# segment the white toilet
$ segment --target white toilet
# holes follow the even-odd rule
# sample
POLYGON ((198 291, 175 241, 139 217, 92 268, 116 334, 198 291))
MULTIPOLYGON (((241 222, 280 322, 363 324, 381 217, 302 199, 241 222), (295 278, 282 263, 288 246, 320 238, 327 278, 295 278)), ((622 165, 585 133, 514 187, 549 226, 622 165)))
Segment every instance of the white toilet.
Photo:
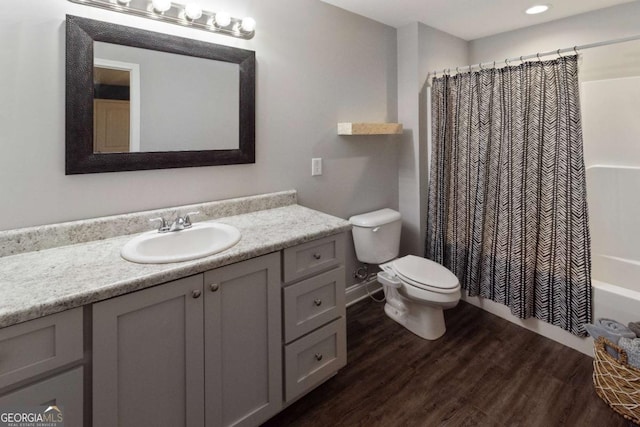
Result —
POLYGON ((382 284, 386 298, 385 313, 391 318, 404 326, 413 333, 425 339, 434 340, 442 336, 446 332, 443 310, 455 307, 460 299, 460 285, 456 276, 449 270, 443 266, 430 260, 412 255, 398 258, 401 227, 401 214, 391 209, 382 209, 376 211, 353 216, 349 220, 353 226, 353 235, 357 257, 360 262, 378 265, 384 271, 378 272, 378 281, 382 284))

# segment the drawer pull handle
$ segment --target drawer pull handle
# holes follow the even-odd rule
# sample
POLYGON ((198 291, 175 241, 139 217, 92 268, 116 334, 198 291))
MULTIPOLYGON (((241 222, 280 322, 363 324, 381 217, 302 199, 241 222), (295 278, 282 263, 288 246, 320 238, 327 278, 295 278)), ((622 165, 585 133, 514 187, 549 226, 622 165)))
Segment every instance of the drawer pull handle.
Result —
POLYGON ((192 293, 192 297, 196 299, 200 297, 201 295, 201 291, 199 290, 193 290, 192 293))
POLYGON ((322 256, 321 253, 314 253, 313 257, 317 260, 321 259, 322 256))
POLYGON ((322 300, 320 299, 315 299, 314 301, 314 305, 319 307, 320 306, 322 305, 322 300))
POLYGON ((219 284, 215 283, 213 284, 211 284, 210 287, 211 292, 215 292, 219 290, 219 284))
POLYGON ((315 354, 315 358, 317 361, 321 361, 323 359, 323 355, 321 353, 317 353, 315 354))

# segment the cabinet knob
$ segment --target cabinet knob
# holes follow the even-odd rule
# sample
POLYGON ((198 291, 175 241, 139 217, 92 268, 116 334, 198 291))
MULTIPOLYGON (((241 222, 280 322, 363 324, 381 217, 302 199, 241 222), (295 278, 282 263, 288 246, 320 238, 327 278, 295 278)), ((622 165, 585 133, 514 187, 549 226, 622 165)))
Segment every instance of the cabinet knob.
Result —
POLYGON ((321 253, 314 253, 313 257, 317 260, 321 259, 322 256, 321 253))
POLYGON ((321 307, 322 301, 321 299, 320 299, 315 299, 314 301, 314 305, 319 307, 320 305, 321 307))
POLYGON ((201 296, 201 291, 199 290, 193 290, 192 293, 192 297, 197 299, 198 298, 201 296))
POLYGON ((323 355, 321 353, 317 353, 315 354, 315 358, 317 361, 321 361, 323 359, 323 355))
POLYGON ((210 287, 211 292, 215 292, 219 290, 219 284, 215 283, 213 284, 211 284, 210 287))

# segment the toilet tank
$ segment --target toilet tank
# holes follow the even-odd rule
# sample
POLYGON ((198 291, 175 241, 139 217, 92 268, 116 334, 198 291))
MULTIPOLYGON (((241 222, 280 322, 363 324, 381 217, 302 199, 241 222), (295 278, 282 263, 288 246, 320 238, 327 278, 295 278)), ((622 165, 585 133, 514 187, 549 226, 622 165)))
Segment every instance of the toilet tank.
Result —
POLYGON ((349 220, 353 226, 352 230, 355 248, 357 257, 360 262, 370 264, 380 264, 398 257, 401 229, 401 214, 391 209, 386 208, 380 210, 353 216, 349 220))

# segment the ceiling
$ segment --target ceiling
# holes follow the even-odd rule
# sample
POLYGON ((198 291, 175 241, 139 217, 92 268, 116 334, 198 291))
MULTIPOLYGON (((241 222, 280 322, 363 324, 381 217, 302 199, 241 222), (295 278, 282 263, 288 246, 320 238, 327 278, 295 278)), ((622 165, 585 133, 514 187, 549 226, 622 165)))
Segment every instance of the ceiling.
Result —
POLYGON ((587 12, 637 0, 320 0, 333 5, 394 27, 400 27, 417 21, 467 40, 471 40, 503 32, 517 29, 587 12), (550 4, 551 8, 547 12, 537 15, 528 15, 523 12, 534 4, 550 4))

